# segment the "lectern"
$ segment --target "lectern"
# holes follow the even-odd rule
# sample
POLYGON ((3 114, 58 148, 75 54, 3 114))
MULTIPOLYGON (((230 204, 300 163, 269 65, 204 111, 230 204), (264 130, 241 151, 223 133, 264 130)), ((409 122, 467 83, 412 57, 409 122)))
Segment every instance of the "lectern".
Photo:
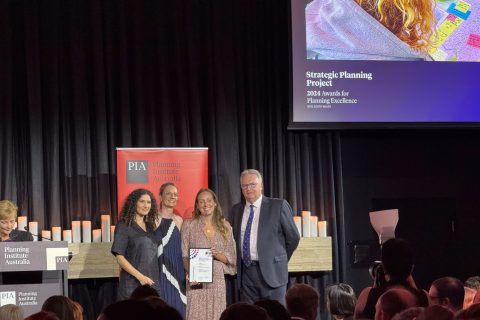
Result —
POLYGON ((64 241, 45 241, 41 242, 0 242, 0 305, 11 304, 15 304, 22 307, 26 316, 38 312, 46 299, 53 295, 68 295, 68 276, 67 272, 68 268, 68 243, 64 241))

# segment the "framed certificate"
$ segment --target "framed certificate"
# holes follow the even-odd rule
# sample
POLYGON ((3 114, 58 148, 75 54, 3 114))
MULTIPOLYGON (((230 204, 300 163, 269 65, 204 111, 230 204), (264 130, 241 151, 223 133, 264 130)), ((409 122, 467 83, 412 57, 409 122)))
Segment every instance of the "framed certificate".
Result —
POLYGON ((189 278, 190 282, 207 283, 213 283, 213 256, 210 248, 189 248, 189 278))

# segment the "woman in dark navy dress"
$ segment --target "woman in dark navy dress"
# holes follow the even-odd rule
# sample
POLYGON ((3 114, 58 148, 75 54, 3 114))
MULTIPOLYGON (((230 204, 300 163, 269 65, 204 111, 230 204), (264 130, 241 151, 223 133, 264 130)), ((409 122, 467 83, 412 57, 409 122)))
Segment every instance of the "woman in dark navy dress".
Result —
POLYGON ((157 218, 157 228, 154 233, 158 246, 158 257, 160 296, 169 304, 178 310, 185 319, 186 300, 185 287, 185 275, 182 258, 180 230, 183 220, 180 216, 176 214, 174 209, 177 203, 178 197, 178 191, 176 187, 173 183, 169 182, 164 184, 160 188, 159 195, 161 200, 160 207, 157 218))
POLYGON ((157 244, 153 236, 153 232, 157 211, 157 207, 155 198, 151 192, 145 189, 137 189, 129 194, 121 211, 120 221, 116 227, 114 240, 111 251, 116 257, 118 264, 121 266, 118 293, 118 300, 124 300, 129 298, 133 290, 139 286, 147 284, 159 291, 158 280, 157 251, 157 244))

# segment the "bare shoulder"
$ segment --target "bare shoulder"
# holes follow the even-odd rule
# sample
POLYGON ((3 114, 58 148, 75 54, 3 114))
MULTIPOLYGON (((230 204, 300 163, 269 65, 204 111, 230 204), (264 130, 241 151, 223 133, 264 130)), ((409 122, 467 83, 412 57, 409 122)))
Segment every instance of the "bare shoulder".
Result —
POLYGON ((178 215, 173 215, 173 220, 179 230, 181 230, 182 226, 182 225, 184 221, 182 217, 178 215))
POLYGON ((355 309, 354 316, 355 318, 359 318, 363 312, 366 305, 367 299, 368 301, 368 296, 372 288, 373 287, 367 287, 363 289, 358 297, 357 302, 355 309))

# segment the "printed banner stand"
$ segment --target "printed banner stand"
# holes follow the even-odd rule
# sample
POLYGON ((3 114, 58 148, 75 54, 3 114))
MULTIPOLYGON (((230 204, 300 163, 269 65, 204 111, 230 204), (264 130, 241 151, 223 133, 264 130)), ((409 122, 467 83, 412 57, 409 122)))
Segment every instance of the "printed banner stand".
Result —
POLYGON ((41 310, 43 304, 51 295, 61 295, 68 296, 68 243, 65 241, 43 241, 39 242, 0 242, 0 284, 0 306, 8 304, 14 304, 22 307, 26 317, 41 310))
POLYGON ((177 185, 179 196, 176 208, 177 213, 185 219, 190 218, 193 210, 195 197, 199 189, 208 187, 208 148, 117 148, 117 169, 118 211, 120 212, 124 202, 129 193, 138 188, 144 188, 150 190, 155 196, 159 204, 159 199, 158 195, 160 186, 164 183, 171 182, 177 185))

